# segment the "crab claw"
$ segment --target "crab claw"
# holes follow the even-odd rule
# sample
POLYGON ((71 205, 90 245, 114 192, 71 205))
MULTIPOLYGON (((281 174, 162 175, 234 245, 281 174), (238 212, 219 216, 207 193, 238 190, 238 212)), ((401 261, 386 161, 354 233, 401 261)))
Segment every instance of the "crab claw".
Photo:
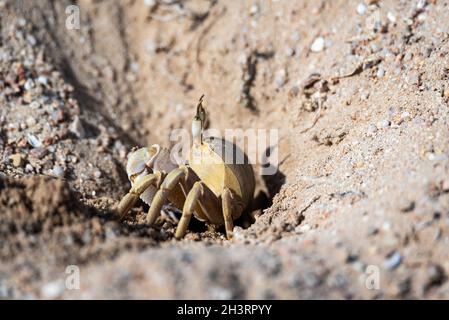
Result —
MULTIPOLYGON (((149 147, 140 148, 129 155, 126 167, 127 174, 132 186, 138 183, 144 176, 158 171, 162 173, 168 173, 178 166, 172 162, 170 158, 170 153, 168 149, 164 148, 157 144, 154 144, 149 147)), ((146 204, 150 205, 157 190, 156 186, 151 186, 143 192, 140 197, 146 204)))

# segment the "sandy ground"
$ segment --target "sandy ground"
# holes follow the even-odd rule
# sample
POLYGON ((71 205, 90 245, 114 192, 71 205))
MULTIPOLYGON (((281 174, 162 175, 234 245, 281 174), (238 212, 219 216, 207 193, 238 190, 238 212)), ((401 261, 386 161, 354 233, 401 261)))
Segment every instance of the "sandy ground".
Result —
POLYGON ((449 104, 449 14, 447 1, 236 1, 99 1, 81 0, 76 3, 80 10, 80 29, 68 30, 66 25, 68 1, 0 1, 0 298, 192 298, 196 299, 269 298, 370 298, 449 298, 449 104), (212 230, 199 221, 192 221, 188 235, 179 241, 173 238, 177 220, 164 213, 153 228, 145 224, 146 205, 140 202, 128 219, 119 223, 114 214, 115 206, 130 187, 124 167, 131 148, 156 143, 171 147, 170 134, 175 128, 189 128, 197 100, 205 93, 210 128, 279 129, 277 174, 261 177, 259 164, 255 168, 257 185, 253 207, 237 224, 233 240, 226 240, 222 228, 212 230), (80 289, 66 288, 67 266, 71 265, 79 267, 80 289))

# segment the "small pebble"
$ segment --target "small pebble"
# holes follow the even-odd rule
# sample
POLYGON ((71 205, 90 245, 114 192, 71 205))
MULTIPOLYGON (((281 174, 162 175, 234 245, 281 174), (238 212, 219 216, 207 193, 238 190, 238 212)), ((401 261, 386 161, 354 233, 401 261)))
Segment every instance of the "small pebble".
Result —
POLYGON ((288 47, 287 49, 286 47, 285 54, 288 58, 289 57, 293 56, 295 53, 295 49, 291 47, 288 47))
POLYGON ((93 174, 96 179, 97 179, 101 178, 102 174, 100 170, 98 170, 94 171, 94 174, 93 174))
POLYGON ((377 123, 378 127, 382 128, 386 128, 390 126, 391 122, 389 120, 385 119, 383 120, 379 122, 378 121, 378 125, 377 123))
POLYGON ((55 165, 51 171, 51 174, 54 176, 59 178, 64 176, 65 171, 64 170, 61 166, 56 165, 56 167, 55 165))
POLYGON ((411 70, 408 75, 407 82, 411 85, 415 85, 419 86, 421 81, 420 78, 420 73, 416 70, 411 70))
POLYGON ((154 7, 157 3, 157 1, 155 0, 144 0, 144 5, 150 7, 150 8, 154 7))
POLYGON ((409 112, 405 111, 401 114, 401 120, 406 121, 410 120, 411 118, 411 116, 409 112))
POLYGON ((400 265, 402 261, 402 257, 400 253, 397 251, 395 251, 387 257, 387 258, 384 262, 384 267, 389 270, 395 269, 396 268, 400 265))
POLYGON ((406 213, 414 210, 415 206, 415 203, 416 202, 405 199, 401 199, 400 202, 400 211, 406 213))
POLYGON ((427 0, 418 0, 416 3, 416 9, 421 10, 426 6, 427 6, 427 0))
POLYGON ((18 153, 17 153, 10 156, 10 160, 11 160, 14 167, 22 167, 24 163, 24 156, 22 154, 18 153))
POLYGON ((385 70, 381 68, 379 68, 376 74, 377 78, 382 78, 385 74, 385 70))
POLYGON ((37 81, 42 84, 46 86, 47 84, 48 86, 48 78, 44 76, 43 77, 42 75, 38 77, 37 81))
POLYGON ((29 133, 27 135, 27 140, 30 145, 34 148, 39 148, 43 146, 42 142, 34 135, 29 133))
POLYGON ((55 299, 59 297, 64 292, 65 288, 64 283, 61 281, 55 281, 45 284, 41 289, 41 295, 42 295, 44 299, 55 299))
POLYGON ((395 23, 396 21, 396 17, 392 12, 388 12, 387 14, 387 18, 391 23, 395 23))
POLYGON ((311 46, 311 51, 314 52, 320 52, 324 50, 325 45, 325 41, 323 37, 317 37, 313 42, 311 46))
POLYGON ((287 73, 285 69, 280 69, 276 74, 275 79, 275 83, 278 88, 280 88, 284 86, 286 82, 287 77, 287 73))
POLYGON ((32 117, 27 117, 25 121, 25 122, 28 127, 32 127, 36 124, 36 120, 32 117))
POLYGON ((31 90, 34 86, 34 83, 32 79, 28 79, 25 83, 24 85, 24 89, 27 91, 31 90))
POLYGON ((310 230, 311 230, 311 226, 308 224, 303 224, 305 225, 300 225, 295 228, 295 232, 298 233, 305 233, 310 230))
POLYGON ((250 15, 254 15, 258 14, 259 10, 259 6, 256 4, 255 4, 251 6, 250 11, 250 15))
POLYGON ((356 9, 356 10, 359 15, 364 15, 366 13, 367 7, 364 3, 359 3, 356 9))
POLYGON ((35 46, 37 43, 36 39, 33 35, 29 34, 28 34, 26 38, 27 38, 27 42, 32 46, 35 46))
POLYGON ((73 133, 79 138, 81 139, 85 137, 85 131, 82 125, 81 121, 78 116, 75 116, 73 121, 72 122, 69 127, 69 130, 73 133))
POLYGON ((48 154, 48 150, 42 147, 38 147, 40 148, 35 148, 30 150, 29 153, 30 156, 37 159, 41 159, 46 155, 48 154))
POLYGON ((369 125, 367 130, 368 134, 373 134, 377 132, 378 130, 375 124, 371 124, 369 125))

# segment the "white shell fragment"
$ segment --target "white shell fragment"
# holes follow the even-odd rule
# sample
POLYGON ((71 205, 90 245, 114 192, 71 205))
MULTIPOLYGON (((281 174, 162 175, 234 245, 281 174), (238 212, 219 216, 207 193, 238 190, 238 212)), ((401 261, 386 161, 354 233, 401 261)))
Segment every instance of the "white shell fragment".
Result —
POLYGON ((319 37, 315 39, 311 46, 311 51, 314 52, 320 52, 324 50, 325 45, 325 41, 323 37, 319 37))

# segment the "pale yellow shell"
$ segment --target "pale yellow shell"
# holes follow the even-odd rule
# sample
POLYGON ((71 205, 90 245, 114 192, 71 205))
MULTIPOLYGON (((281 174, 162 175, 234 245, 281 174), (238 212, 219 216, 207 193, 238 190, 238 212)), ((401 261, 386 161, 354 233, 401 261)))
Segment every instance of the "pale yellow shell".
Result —
POLYGON ((189 161, 189 165, 198 176, 214 193, 218 197, 221 195, 225 187, 229 188, 237 195, 241 197, 245 205, 248 206, 254 196, 255 182, 254 173, 251 165, 245 153, 233 143, 219 138, 210 138, 205 140, 202 144, 194 144, 191 151, 189 161))

